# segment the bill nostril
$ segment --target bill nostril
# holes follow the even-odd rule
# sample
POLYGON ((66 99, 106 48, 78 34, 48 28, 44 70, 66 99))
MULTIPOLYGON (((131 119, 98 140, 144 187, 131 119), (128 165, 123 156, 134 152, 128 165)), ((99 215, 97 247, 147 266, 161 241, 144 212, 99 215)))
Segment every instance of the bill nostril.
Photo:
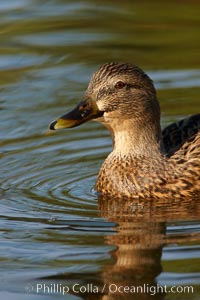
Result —
POLYGON ((88 107, 88 104, 84 104, 80 106, 79 109, 80 111, 88 109, 89 105, 88 107))

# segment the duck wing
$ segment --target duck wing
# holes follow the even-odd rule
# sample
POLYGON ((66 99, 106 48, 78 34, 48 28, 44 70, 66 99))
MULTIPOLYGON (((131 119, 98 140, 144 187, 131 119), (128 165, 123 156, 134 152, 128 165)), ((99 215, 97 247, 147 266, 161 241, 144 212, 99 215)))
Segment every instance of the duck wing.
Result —
POLYGON ((165 154, 169 157, 171 156, 182 147, 184 143, 186 143, 185 147, 182 148, 188 148, 189 144, 194 143, 194 141, 196 145, 196 140, 199 137, 195 138, 196 134, 198 136, 200 135, 200 114, 196 114, 187 118, 179 120, 180 121, 171 124, 164 128, 162 132, 162 146, 165 154))

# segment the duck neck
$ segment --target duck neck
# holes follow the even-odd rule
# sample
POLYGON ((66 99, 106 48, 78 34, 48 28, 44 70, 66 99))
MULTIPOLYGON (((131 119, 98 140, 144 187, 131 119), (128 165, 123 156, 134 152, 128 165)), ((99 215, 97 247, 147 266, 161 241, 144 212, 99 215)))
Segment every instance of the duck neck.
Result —
POLYGON ((141 120, 121 120, 119 123, 119 119, 115 121, 113 121, 111 126, 109 126, 112 135, 113 145, 113 150, 112 154, 123 157, 130 156, 134 158, 141 157, 157 157, 161 156, 161 149, 160 145, 161 137, 161 130, 159 122, 149 122, 148 120, 139 122, 141 120))

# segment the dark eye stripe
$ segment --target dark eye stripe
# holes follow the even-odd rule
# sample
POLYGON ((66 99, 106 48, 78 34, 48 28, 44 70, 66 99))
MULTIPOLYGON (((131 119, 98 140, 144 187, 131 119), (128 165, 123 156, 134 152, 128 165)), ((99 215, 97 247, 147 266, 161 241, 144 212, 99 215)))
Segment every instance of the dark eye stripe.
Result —
POLYGON ((138 85, 134 84, 128 84, 127 86, 130 88, 141 89, 142 87, 138 85))
POLYGON ((125 87, 125 86, 129 88, 141 89, 142 87, 136 84, 127 84, 122 81, 118 81, 115 85, 116 90, 117 89, 121 89, 125 87))

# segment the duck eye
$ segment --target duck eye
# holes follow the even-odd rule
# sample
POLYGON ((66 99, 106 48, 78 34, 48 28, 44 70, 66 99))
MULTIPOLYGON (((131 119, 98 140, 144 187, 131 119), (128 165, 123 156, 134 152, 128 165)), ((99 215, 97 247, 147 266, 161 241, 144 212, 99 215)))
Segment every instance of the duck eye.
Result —
POLYGON ((120 89, 122 89, 125 85, 126 84, 122 81, 118 81, 115 85, 115 88, 120 89))

